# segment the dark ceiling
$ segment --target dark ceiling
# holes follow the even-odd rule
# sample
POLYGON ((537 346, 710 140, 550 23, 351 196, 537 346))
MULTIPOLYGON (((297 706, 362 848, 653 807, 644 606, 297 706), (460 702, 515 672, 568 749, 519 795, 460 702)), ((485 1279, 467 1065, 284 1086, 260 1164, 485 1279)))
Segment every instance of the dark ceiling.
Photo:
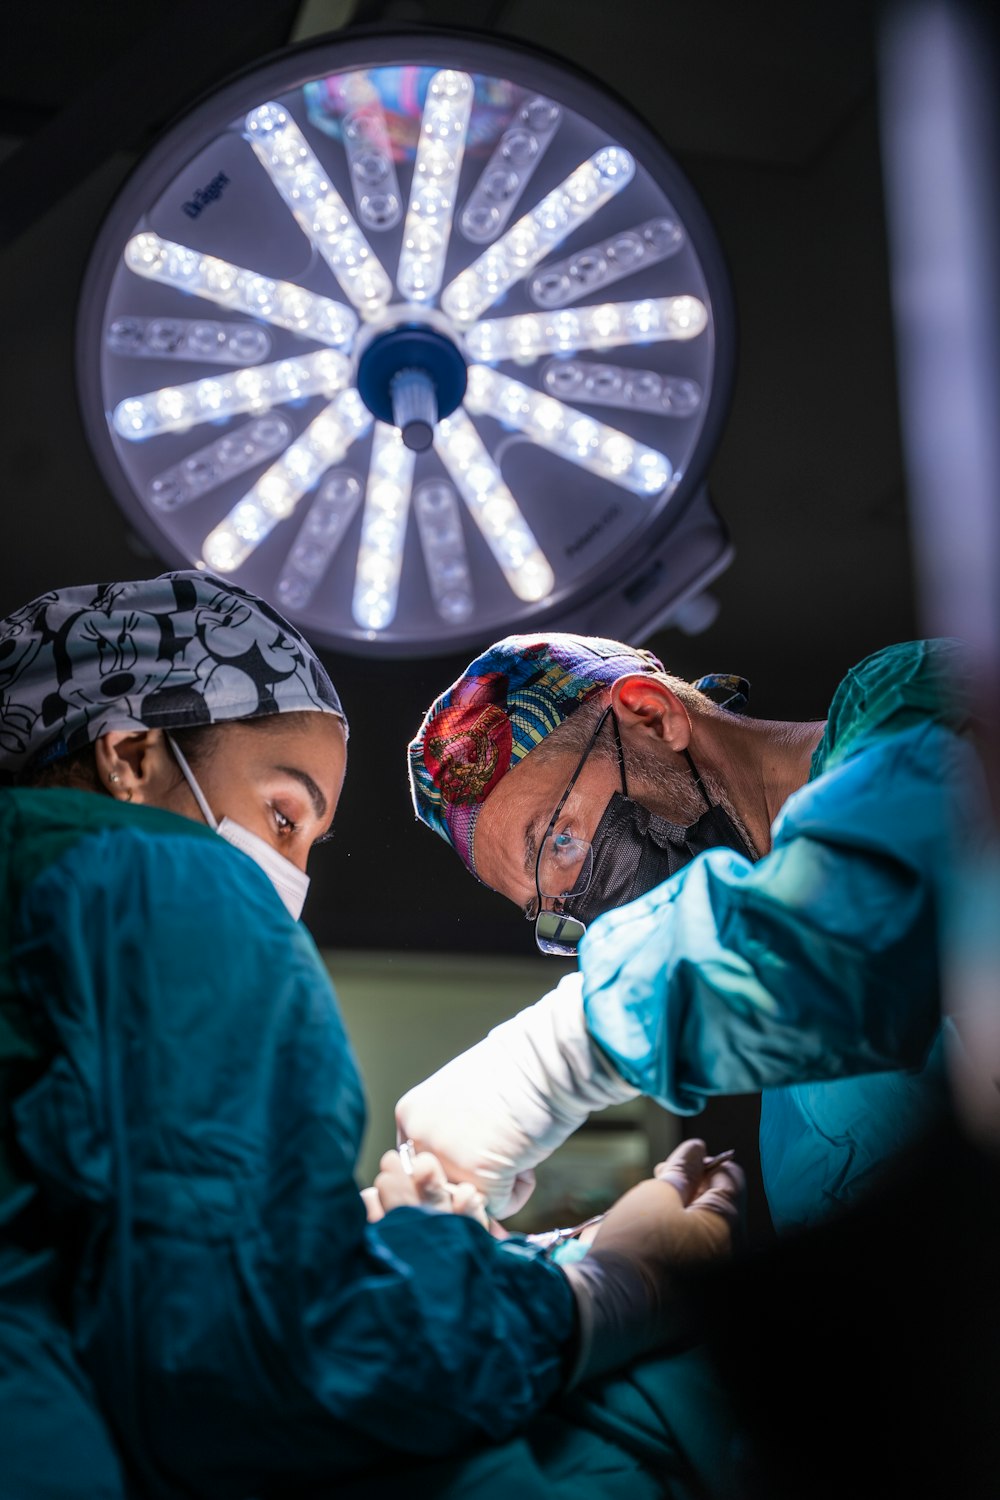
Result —
MULTIPOLYGON (((47 0, 8 8, 0 57, 2 412, 7 523, 0 563, 0 615, 50 587, 159 572, 164 564, 132 539, 102 481, 82 430, 74 381, 74 334, 79 285, 95 235, 124 177, 169 121, 228 74, 285 45, 349 24, 462 26, 550 49, 604 81, 644 117, 685 171, 714 223, 730 268, 738 319, 738 367, 731 413, 709 471, 709 490, 731 536, 736 560, 710 587, 719 613, 699 635, 664 629, 648 642, 679 675, 731 669, 751 679, 753 713, 776 718, 820 718, 843 671, 870 650, 919 632, 898 419, 878 129, 875 7, 852 0, 803 5, 800 0, 702 0, 696 5, 660 0, 429 0, 425 3, 287 3, 221 0, 47 0)), ((471 881, 445 846, 413 821, 405 773, 405 745, 430 699, 466 664, 462 657, 399 663, 326 655, 352 724, 351 759, 333 844, 316 857, 306 921, 323 947, 532 954, 530 931, 502 899, 471 881)))

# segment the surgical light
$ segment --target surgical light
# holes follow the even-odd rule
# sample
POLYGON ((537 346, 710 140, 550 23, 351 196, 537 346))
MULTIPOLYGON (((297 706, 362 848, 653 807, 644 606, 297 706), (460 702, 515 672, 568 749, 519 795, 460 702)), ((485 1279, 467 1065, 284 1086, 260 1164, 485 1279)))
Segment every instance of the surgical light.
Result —
POLYGON ((84 279, 78 321, 78 388, 86 429, 101 470, 137 535, 169 565, 204 566, 269 598, 321 647, 401 657, 460 651, 507 632, 539 626, 633 636, 683 616, 733 554, 704 482, 732 393, 734 316, 728 276, 709 220, 685 176, 645 123, 604 87, 552 57, 476 34, 352 32, 322 38, 268 57, 181 116, 133 171, 103 223, 84 279))

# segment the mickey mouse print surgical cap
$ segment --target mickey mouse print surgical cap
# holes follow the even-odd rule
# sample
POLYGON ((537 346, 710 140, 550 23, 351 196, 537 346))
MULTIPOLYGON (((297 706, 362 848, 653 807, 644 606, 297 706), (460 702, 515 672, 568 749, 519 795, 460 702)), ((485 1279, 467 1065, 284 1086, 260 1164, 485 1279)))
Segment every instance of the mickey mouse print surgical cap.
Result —
POLYGON ((296 711, 332 712, 348 727, 338 696, 316 653, 296 629, 264 601, 243 588, 200 570, 166 572, 150 580, 85 585, 49 591, 0 621, 0 778, 8 781, 84 747, 109 730, 187 727, 296 711))

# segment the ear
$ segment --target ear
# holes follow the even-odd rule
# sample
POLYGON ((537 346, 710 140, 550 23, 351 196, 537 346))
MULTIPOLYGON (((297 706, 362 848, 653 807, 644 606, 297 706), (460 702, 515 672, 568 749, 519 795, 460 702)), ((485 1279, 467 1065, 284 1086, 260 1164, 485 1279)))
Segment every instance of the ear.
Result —
POLYGON ((675 752, 686 749, 690 743, 692 727, 688 711, 673 691, 659 679, 643 673, 633 673, 616 680, 611 689, 611 703, 623 732, 649 737, 663 742, 666 747, 675 752))
POLYGON ((96 740, 94 745, 95 761, 102 786, 117 800, 157 804, 163 789, 175 779, 175 770, 162 729, 143 729, 136 731, 120 730, 107 732, 96 740))

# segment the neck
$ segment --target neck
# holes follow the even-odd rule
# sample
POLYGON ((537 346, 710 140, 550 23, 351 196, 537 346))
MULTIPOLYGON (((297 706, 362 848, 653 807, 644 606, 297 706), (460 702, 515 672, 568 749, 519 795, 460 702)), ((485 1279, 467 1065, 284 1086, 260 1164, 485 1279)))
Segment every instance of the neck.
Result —
POLYGON ((825 729, 825 721, 790 722, 784 721, 758 721, 734 717, 731 722, 714 718, 700 721, 692 739, 692 754, 708 785, 710 795, 717 795, 730 812, 736 815, 760 856, 769 852, 771 845, 771 825, 787 798, 807 782, 811 757, 825 729))

